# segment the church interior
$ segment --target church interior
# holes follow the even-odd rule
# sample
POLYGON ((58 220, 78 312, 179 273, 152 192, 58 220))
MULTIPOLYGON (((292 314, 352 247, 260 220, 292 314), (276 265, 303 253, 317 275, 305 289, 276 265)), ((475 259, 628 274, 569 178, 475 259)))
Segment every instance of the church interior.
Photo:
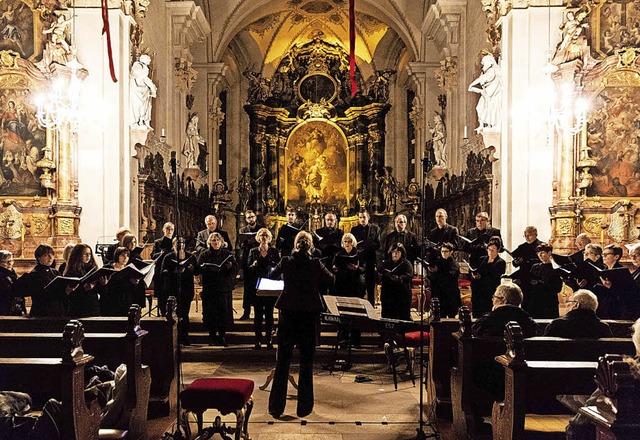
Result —
MULTIPOLYGON (((214 215, 238 256, 248 213, 253 212, 274 237, 287 225, 287 211, 295 211, 298 229, 313 232, 325 227, 326 213, 335 213, 339 229, 346 233, 358 224, 360 211, 367 211, 384 238, 394 230, 396 217, 402 214, 423 248, 440 209, 446 210, 445 221, 465 236, 477 225, 477 213, 485 213, 502 240, 497 247, 509 273, 518 269, 510 252, 527 240, 525 228, 533 226, 554 254, 567 256, 583 249, 576 238, 582 236, 606 250, 611 244, 623 249, 618 263, 633 269, 633 247, 640 239, 640 0, 178 0, 3 0, 0 4, 0 249, 10 251, 19 275, 33 269, 40 244, 52 246, 57 262, 68 244, 86 243, 99 258, 116 242, 116 231, 127 226, 148 259, 167 222, 173 222, 188 251, 196 249, 207 215, 214 215)), ((405 377, 393 398, 394 373, 384 378, 389 400, 372 395, 372 421, 395 414, 396 428, 365 431, 337 424, 329 430, 303 431, 274 430, 265 396, 257 397, 258 378, 275 365, 273 354, 251 352, 254 340, 237 335, 254 330, 238 321, 230 343, 249 347, 224 359, 228 348, 208 347, 205 335, 200 348, 185 347, 185 375, 173 381, 170 389, 208 374, 255 377, 254 414, 248 428, 255 440, 295 438, 526 438, 557 428, 558 419, 513 418, 523 425, 515 435, 501 416, 529 400, 498 404, 462 380, 462 352, 473 358, 470 315, 439 316, 424 298, 429 288, 422 263, 417 268, 411 319, 425 324, 431 339, 397 351, 417 365, 415 389, 405 377), (478 404, 456 401, 478 395, 478 404), (442 432, 429 429, 437 419, 442 432), (247 355, 255 364, 243 366, 247 355)), ((597 384, 633 410, 616 421, 602 412, 592 416, 600 439, 640 439, 638 393, 620 396, 613 377, 625 377, 624 386, 635 386, 628 368, 613 359, 597 364, 599 380, 593 381, 597 358, 572 359, 583 364, 572 377, 585 378, 579 392, 555 393, 589 396, 597 384)), ((520 377, 545 350, 523 343, 520 328, 507 330, 507 354, 490 350, 510 373, 506 393, 519 400, 528 382, 547 381, 539 370, 520 377)), ((316 377, 318 423, 356 412, 361 399, 350 375, 345 388, 316 377), (339 404, 328 404, 339 394, 339 404)), ((143 429, 131 423, 130 438, 158 438, 175 423, 175 400, 143 429)), ((596 345, 607 353, 635 355, 628 330, 637 316, 625 316, 618 333, 615 321, 610 325, 619 345, 596 345)), ((363 344, 371 347, 362 363, 395 362, 372 335, 363 331, 363 344)), ((468 306, 473 267, 457 249, 463 305, 468 306)), ((562 316, 576 289, 565 283, 557 295, 562 316)), ((142 319, 142 332, 171 323, 168 316, 142 319)), ((239 275, 233 293, 233 309, 242 313, 242 279, 239 275)), ((99 438, 77 427, 59 438, 99 438)), ((193 327, 202 327, 197 299, 190 307, 193 327)), ((171 350, 161 356, 176 360, 175 322, 171 350)), ((84 332, 103 331, 88 320, 84 332)), ((249 438, 239 422, 235 438, 249 438)), ((236 417, 249 420, 246 404, 236 417)), ((160 383, 151 380, 152 399, 160 383)), ((0 365, 11 356, 2 353, 0 365)))

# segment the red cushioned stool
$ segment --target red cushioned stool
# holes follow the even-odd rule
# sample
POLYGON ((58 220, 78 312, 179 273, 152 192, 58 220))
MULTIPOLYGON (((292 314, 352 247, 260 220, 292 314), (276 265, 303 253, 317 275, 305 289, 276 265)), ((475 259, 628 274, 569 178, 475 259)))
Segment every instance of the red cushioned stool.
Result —
POLYGON ((183 410, 196 414, 199 436, 205 432, 211 436, 215 433, 220 433, 223 438, 229 438, 225 435, 235 433, 235 440, 246 439, 250 438, 247 431, 249 419, 253 406, 252 393, 254 389, 254 381, 246 379, 226 378, 202 378, 196 380, 180 393, 180 399, 183 410), (216 409, 223 415, 234 413, 236 417, 236 428, 228 427, 221 421, 220 416, 216 416, 213 426, 203 430, 203 413, 208 409, 216 409))
MULTIPOLYGON (((397 390, 397 367, 402 361, 406 361, 406 368, 405 372, 408 372, 413 385, 415 386, 415 376, 414 372, 415 356, 415 349, 420 347, 420 331, 406 333, 392 340, 385 344, 385 353, 393 375, 394 385, 395 390, 397 390)), ((423 332, 423 346, 429 347, 429 332, 423 332)))

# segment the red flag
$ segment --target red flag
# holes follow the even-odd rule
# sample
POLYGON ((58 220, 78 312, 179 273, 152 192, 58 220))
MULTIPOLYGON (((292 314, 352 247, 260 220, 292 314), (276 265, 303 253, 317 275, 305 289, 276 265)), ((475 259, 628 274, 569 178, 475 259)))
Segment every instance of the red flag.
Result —
POLYGON ((117 82, 114 65, 110 33, 109 19, 108 0, 102 0, 101 4, 102 8, 102 13, 103 25, 102 34, 106 33, 107 45, 107 49, 109 65, 110 73, 113 82, 117 82))
POLYGON ((349 0, 349 29, 350 51, 350 71, 351 93, 351 97, 354 97, 357 92, 357 86, 355 74, 356 69, 355 58, 355 42, 356 38, 355 31, 355 0, 349 0))

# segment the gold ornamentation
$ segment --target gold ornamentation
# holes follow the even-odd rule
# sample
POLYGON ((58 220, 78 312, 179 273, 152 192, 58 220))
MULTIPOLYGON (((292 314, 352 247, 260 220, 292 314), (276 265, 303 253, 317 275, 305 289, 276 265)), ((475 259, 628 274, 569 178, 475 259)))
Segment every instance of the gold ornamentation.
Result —
POLYGON ((21 238, 23 223, 21 212, 20 214, 14 205, 9 205, 0 216, 0 237, 7 239, 16 239, 21 238))
POLYGON ((565 218, 561 218, 556 220, 556 229, 558 233, 558 235, 562 235, 566 236, 571 235, 573 223, 571 219, 565 218))
POLYGON ((457 62, 451 57, 447 57, 440 61, 440 67, 435 71, 434 75, 439 86, 443 91, 448 92, 453 91, 457 84, 457 62))
POLYGON ((47 216, 43 215, 32 214, 30 217, 31 231, 31 235, 38 236, 43 234, 47 229, 49 225, 49 220, 48 222, 47 216))
POLYGON ((190 93, 196 81, 198 76, 198 72, 192 68, 192 63, 184 58, 175 58, 175 76, 177 80, 178 89, 184 93, 190 93))
POLYGON ((70 218, 58 218, 58 233, 61 235, 73 235, 74 233, 74 219, 70 218))
POLYGON ((265 33, 271 29, 277 26, 280 19, 281 13, 280 12, 268 15, 254 22, 247 26, 247 30, 256 34, 260 36, 260 37, 264 37, 265 33))
POLYGON ((592 234, 599 235, 601 230, 601 225, 605 216, 596 215, 598 216, 590 216, 586 218, 583 223, 583 228, 588 232, 592 234))
POLYGON ((0 52, 0 67, 5 68, 18 68, 18 59, 22 57, 20 55, 18 52, 11 50, 4 50, 0 52))
POLYGON ((635 67, 635 62, 638 57, 640 53, 640 48, 626 47, 628 48, 617 49, 615 52, 618 58, 618 62, 616 68, 631 68, 635 67))

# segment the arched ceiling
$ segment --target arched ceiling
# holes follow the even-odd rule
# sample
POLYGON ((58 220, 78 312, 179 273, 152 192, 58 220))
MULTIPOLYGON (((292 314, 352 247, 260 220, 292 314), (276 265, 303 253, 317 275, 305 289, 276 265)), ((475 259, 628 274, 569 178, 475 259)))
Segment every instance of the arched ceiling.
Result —
MULTIPOLYGON (((269 74, 275 69, 280 61, 293 46, 306 43, 318 36, 325 41, 334 44, 339 44, 347 50, 349 45, 349 23, 348 0, 250 0, 249 2, 239 1, 232 13, 227 19, 223 29, 212 49, 222 58, 226 58, 231 51, 239 64, 269 74)), ((415 28, 397 8, 389 7, 382 9, 380 3, 386 2, 393 3, 393 0, 358 0, 356 4, 356 56, 359 64, 371 65, 371 69, 383 69, 391 66, 383 64, 378 58, 388 60, 390 54, 395 62, 402 51, 409 51, 409 57, 415 59, 416 43, 413 37, 415 28)), ((213 8, 209 13, 216 14, 213 8)))

